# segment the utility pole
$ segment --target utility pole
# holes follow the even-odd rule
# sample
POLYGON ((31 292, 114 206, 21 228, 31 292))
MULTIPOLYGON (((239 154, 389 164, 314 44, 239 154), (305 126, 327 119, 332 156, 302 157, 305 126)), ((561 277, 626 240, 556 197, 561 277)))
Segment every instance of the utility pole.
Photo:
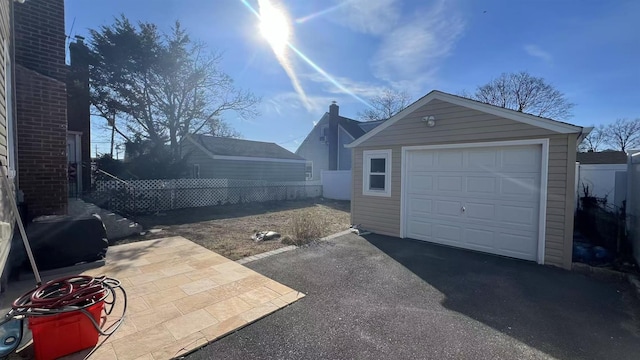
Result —
POLYGON ((115 111, 112 119, 108 120, 109 124, 112 128, 111 134, 110 151, 110 157, 113 158, 114 147, 115 127, 115 111))
POLYGON ((95 148, 95 157, 98 158, 98 146, 96 143, 95 148))

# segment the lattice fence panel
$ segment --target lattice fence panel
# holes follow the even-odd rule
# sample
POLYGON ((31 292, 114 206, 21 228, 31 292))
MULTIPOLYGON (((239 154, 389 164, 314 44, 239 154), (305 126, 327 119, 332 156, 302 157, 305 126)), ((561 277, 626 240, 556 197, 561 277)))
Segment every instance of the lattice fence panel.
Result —
POLYGON ((136 180, 124 182, 120 181, 96 181, 96 191, 90 195, 93 201, 113 211, 129 214, 144 213, 150 213, 174 209, 257 202, 292 200, 317 197, 322 196, 322 186, 318 184, 308 184, 304 182, 284 182, 270 183, 265 181, 251 180, 211 179, 177 179, 173 180, 136 180))

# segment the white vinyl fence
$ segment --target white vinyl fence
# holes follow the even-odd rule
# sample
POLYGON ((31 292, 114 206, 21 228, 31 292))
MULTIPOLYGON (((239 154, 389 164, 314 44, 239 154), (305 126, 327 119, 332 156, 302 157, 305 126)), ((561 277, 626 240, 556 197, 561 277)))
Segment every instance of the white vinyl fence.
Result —
POLYGON ((577 180, 577 200, 586 195, 584 192, 587 187, 590 195, 599 198, 606 198, 608 203, 620 208, 627 195, 626 191, 627 185, 627 164, 578 164, 576 168, 577 180))
POLYGON ((631 155, 628 164, 628 189, 627 193, 628 205, 628 222, 627 227, 633 248, 635 258, 637 263, 640 264, 640 151, 631 155))
POLYGON ((323 197, 325 198, 339 200, 351 200, 351 188, 352 184, 351 179, 351 170, 323 170, 321 173, 321 179, 323 190, 323 197))
POLYGON ((212 179, 173 179, 169 180, 133 180, 129 181, 107 180, 96 180, 96 189, 91 194, 91 201, 110 210, 126 214, 147 213, 167 210, 241 203, 293 200, 318 197, 322 195, 322 185, 318 182, 272 182, 253 180, 212 179))

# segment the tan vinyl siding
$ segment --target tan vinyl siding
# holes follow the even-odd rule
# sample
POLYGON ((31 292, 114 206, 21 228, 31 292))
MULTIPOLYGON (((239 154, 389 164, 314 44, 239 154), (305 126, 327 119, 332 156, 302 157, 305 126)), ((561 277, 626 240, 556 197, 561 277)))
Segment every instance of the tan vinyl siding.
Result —
POLYGON ((569 171, 575 164, 575 156, 576 134, 558 134, 548 130, 437 100, 433 101, 372 137, 353 150, 352 224, 359 224, 365 229, 378 233, 394 236, 400 236, 401 155, 403 146, 410 146, 478 142, 504 141, 526 139, 549 139, 549 158, 547 200, 545 263, 568 268, 571 263, 571 248, 573 232, 573 192, 574 174, 569 171), (362 190, 363 150, 392 149, 392 170, 391 197, 364 196, 362 190), (436 125, 432 129, 426 126, 422 118, 432 114, 436 119, 436 125))

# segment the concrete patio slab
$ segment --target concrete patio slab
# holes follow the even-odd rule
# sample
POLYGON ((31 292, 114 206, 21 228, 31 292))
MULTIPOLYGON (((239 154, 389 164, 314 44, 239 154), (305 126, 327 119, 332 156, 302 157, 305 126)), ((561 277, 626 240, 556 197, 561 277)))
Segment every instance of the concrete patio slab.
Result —
MULTIPOLYGON (((128 309, 123 325, 111 337, 101 337, 98 347, 90 359, 169 359, 188 353, 261 318, 303 297, 305 295, 181 237, 166 238, 109 247, 105 266, 86 271, 82 274, 94 276, 106 275, 120 280, 128 295, 128 309)), ((122 302, 107 319, 106 326, 112 324, 122 312, 122 302)), ((67 356, 66 359, 83 359, 92 349, 67 356)), ((21 291, 34 285, 30 283, 11 287, 11 293, 21 291)), ((23 359, 31 350, 29 346, 21 352, 23 359)))

